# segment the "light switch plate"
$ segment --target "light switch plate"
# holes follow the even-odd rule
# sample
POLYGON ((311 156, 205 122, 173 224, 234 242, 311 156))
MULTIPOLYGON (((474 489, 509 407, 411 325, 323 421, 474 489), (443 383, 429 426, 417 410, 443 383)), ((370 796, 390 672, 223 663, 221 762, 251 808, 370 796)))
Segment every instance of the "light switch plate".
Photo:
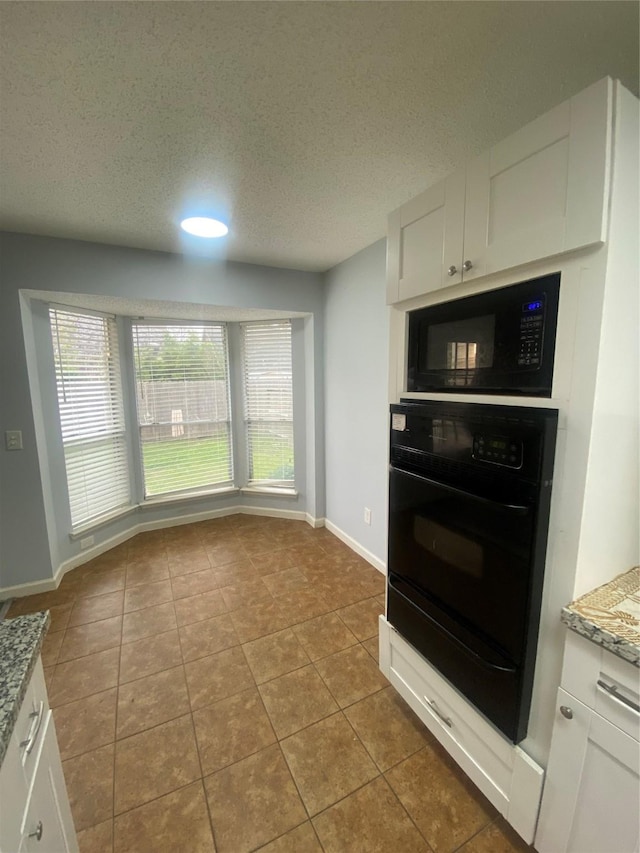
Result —
POLYGON ((5 432, 5 445, 7 450, 23 450, 22 433, 20 430, 9 430, 5 432))

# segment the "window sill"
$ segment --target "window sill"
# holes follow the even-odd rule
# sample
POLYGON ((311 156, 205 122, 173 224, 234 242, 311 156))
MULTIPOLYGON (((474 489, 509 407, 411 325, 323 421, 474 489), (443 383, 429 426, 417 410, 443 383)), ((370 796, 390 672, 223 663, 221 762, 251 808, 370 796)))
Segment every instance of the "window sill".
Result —
POLYGON ((75 529, 68 534, 71 541, 75 541, 85 536, 85 534, 95 530, 137 510, 137 505, 131 505, 121 508, 113 512, 91 521, 82 526, 75 529))
POLYGON ((253 486, 247 486, 249 487, 244 487, 239 490, 242 494, 268 495, 295 498, 299 496, 298 491, 294 488, 282 488, 253 486))
POLYGON ((206 499, 212 497, 239 494, 241 490, 233 486, 212 490, 192 492, 184 492, 177 494, 164 495, 146 498, 138 505, 142 509, 151 508, 160 505, 178 503, 186 501, 192 501, 200 499, 206 499))

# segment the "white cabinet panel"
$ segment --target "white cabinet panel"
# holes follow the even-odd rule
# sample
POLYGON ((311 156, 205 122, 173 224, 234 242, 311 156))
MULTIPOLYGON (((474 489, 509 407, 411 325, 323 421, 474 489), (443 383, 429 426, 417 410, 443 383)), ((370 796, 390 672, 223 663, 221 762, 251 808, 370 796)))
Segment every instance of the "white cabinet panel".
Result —
POLYGON ((446 287, 606 240, 611 157, 613 83, 608 77, 543 115, 469 163, 466 167, 423 193, 390 215, 388 237, 388 303, 395 303, 446 287))
POLYGON ((390 215, 389 222, 387 261, 387 302, 392 303, 405 300, 461 281, 460 263, 464 209, 464 173, 460 172, 453 175, 430 188, 390 215), (449 275, 448 268, 452 264, 458 269, 453 275, 449 275))
POLYGON ((542 853, 638 853, 640 840, 640 823, 638 816, 640 797, 640 751, 638 742, 560 688, 557 693, 558 717, 555 725, 539 824, 534 847, 542 853), (570 719, 562 714, 560 707, 572 715, 570 719))
POLYGON ((32 787, 25 812, 22 830, 24 845, 23 849, 28 853, 75 853, 78 849, 56 740, 51 711, 48 710, 42 743, 32 787))

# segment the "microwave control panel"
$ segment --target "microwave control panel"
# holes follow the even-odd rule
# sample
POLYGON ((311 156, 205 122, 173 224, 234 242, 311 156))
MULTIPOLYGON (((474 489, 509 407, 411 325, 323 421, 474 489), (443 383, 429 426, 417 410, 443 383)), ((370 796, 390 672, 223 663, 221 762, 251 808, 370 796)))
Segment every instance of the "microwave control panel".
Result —
POLYGON ((544 294, 539 298, 523 304, 520 323, 520 343, 517 364, 520 366, 536 368, 540 366, 542 357, 542 346, 544 326, 544 309, 545 305, 544 294))
POLYGON ((472 455, 474 459, 515 469, 521 469, 523 462, 523 441, 508 436, 483 433, 476 433, 473 437, 473 448, 472 455))

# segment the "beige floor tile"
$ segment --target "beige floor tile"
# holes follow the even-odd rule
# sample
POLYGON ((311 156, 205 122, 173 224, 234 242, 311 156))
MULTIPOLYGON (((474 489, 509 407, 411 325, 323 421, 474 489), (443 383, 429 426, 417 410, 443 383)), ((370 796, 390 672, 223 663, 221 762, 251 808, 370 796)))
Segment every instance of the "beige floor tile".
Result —
POLYGON ((281 676, 260 686, 259 690, 277 736, 281 739, 337 711, 339 708, 312 664, 281 676))
POLYGON ((309 582, 303 573, 296 567, 264 576, 264 583, 274 597, 295 591, 300 589, 309 588, 309 582))
POLYGON ((291 624, 296 624, 304 622, 314 617, 332 611, 335 605, 329 603, 330 599, 325 599, 312 588, 304 588, 278 596, 277 603, 288 618, 291 624))
POLYGON ((360 641, 369 639, 378 635, 378 618, 385 608, 380 603, 377 598, 373 597, 338 610, 337 613, 340 617, 360 641))
POLYGON ((315 662, 315 666, 340 706, 344 708, 365 697, 376 692, 389 684, 365 649, 359 644, 315 662))
POLYGON ((367 651, 371 656, 377 665, 379 661, 379 637, 375 637, 365 641, 361 644, 367 651))
POLYGON ((497 818, 495 822, 488 825, 459 849, 459 853, 535 853, 534 848, 526 844, 502 818, 497 818))
POLYGON ((60 663, 108 649, 119 646, 121 642, 122 624, 122 617, 118 616, 67 629, 59 652, 58 661, 60 663))
POLYGON ((268 588, 260 577, 254 577, 254 578, 242 580, 230 585, 223 586, 220 590, 227 608, 229 611, 234 610, 257 603, 263 600, 270 600, 272 597, 268 588))
POLYGON ((244 560, 247 556, 246 552, 240 543, 236 542, 235 544, 224 544, 226 545, 214 544, 206 549, 211 565, 216 568, 232 563, 244 560))
POLYGON ((180 627, 179 634, 183 657, 185 662, 210 655, 240 643, 229 614, 225 614, 180 627))
POLYGON ((116 742, 115 767, 115 795, 114 810, 117 815, 148 802, 186 785, 200 778, 200 770, 191 716, 187 715, 116 742))
POLYGON ((259 575, 263 576, 293 568, 296 566, 295 555, 291 553, 284 547, 278 548, 276 543, 275 549, 268 552, 251 556, 251 561, 255 569, 259 575))
POLYGON ((53 710, 57 739, 62 759, 64 760, 114 742, 115 738, 115 729, 117 688, 110 689, 58 707, 53 710))
POLYGON ((357 639, 335 613, 328 613, 301 623, 294 626, 293 631, 305 649, 311 660, 318 660, 357 643, 357 639))
POLYGON ((49 631, 52 632, 58 632, 64 630, 68 625, 73 604, 64 604, 50 607, 49 609, 51 621, 49 631))
POLYGON ((77 833, 77 837, 80 853, 113 853, 113 820, 110 819, 99 824, 81 831, 77 833))
POLYGON ((253 605, 234 611, 230 615, 241 643, 246 643, 259 638, 279 631, 290 626, 291 622, 288 616, 284 614, 275 600, 266 600, 253 605))
POLYGON ((122 615, 123 609, 124 592, 119 589, 118 591, 86 598, 80 598, 75 601, 70 616, 67 627, 77 626, 122 615))
POLYGON ((472 837, 495 817, 495 811, 475 787, 469 781, 462 783, 460 771, 454 771, 442 750, 430 745, 385 773, 385 776, 435 853, 450 853, 472 837))
POLYGON ((181 552, 169 558, 169 573, 171 577, 175 577, 207 570, 212 568, 204 548, 200 547, 187 552, 181 552))
POLYGON ((260 853, 322 853, 322 848, 311 823, 307 821, 274 841, 260 848, 260 853))
POLYGON ((279 747, 275 744, 204 779, 219 853, 248 853, 304 821, 307 816, 279 747))
POLYGON ((12 618, 16 616, 29 614, 41 611, 46 610, 53 606, 62 606, 72 604, 75 599, 75 593, 68 590, 58 589, 16 599, 11 604, 7 617, 12 618))
POLYGON ((222 596, 219 590, 212 590, 212 591, 180 599, 174 601, 174 605, 178 627, 179 626, 185 625, 204 620, 223 613, 228 612, 222 596))
POLYGON ((61 646, 64 638, 64 630, 54 632, 49 631, 44 638, 41 651, 43 666, 48 667, 54 666, 57 663, 61 646))
POLYGON ((241 646, 236 646, 218 653, 192 661, 185 664, 185 670, 191 705, 193 710, 209 705, 254 686, 254 680, 241 646))
POLYGON ((223 565, 214 569, 218 582, 219 587, 228 586, 246 580, 250 580, 259 576, 250 560, 248 558, 223 565))
POLYGON ((114 745, 111 744, 64 761, 62 765, 73 818, 76 831, 80 831, 111 818, 113 814, 113 801, 114 745))
POLYGON ((87 575, 78 589, 78 597, 88 597, 106 594, 124 589, 125 583, 125 568, 109 569, 95 571, 87 575))
POLYGON ((165 603, 124 614, 123 621, 122 642, 127 643, 147 637, 166 632, 176 628, 177 624, 173 602, 165 603))
POLYGON ((266 532, 262 532, 257 534, 240 536, 240 541, 246 554, 250 557, 269 553, 275 550, 276 545, 274 539, 266 532))
POLYGON ((418 751, 428 743, 432 738, 427 729, 392 687, 388 687, 352 705, 345 710, 345 714, 371 756, 383 772, 418 751))
POLYGON ((178 633, 177 631, 170 631, 165 633, 142 639, 122 646, 120 658, 120 670, 119 679, 120 683, 126 683, 176 666, 182 663, 182 657, 178 633))
POLYGON ((120 686, 118 691, 117 716, 117 734, 118 740, 189 713, 190 708, 183 666, 178 666, 120 686))
POLYGON ((125 587, 129 588, 133 586, 144 585, 168 579, 169 577, 169 570, 166 555, 161 558, 154 558, 130 563, 127 565, 125 578, 125 587))
POLYGON ((116 817, 114 824, 114 853, 188 853, 215 853, 206 801, 202 783, 198 781, 116 817))
POLYGON ((125 590, 124 611, 126 613, 164 603, 173 599, 171 583, 169 580, 164 580, 153 583, 136 586, 131 587, 125 590))
POLYGON ((175 600, 187 598, 216 589, 221 586, 214 570, 209 568, 200 571, 171 577, 171 585, 173 592, 173 596, 175 600))
POLYGON ((275 742, 276 738, 268 716, 257 690, 253 688, 234 695, 215 704, 194 712, 193 717, 203 774, 209 774, 250 755, 275 742))
POLYGON ((55 667, 48 692, 50 706, 53 708, 105 690, 116 685, 118 680, 118 673, 119 649, 115 648, 109 650, 60 664, 55 667))
POLYGON ((378 770, 342 713, 337 713, 283 740, 281 746, 292 774, 309 814, 314 815, 378 776, 378 770))
POLYGON ((258 684, 262 683, 296 669, 309 663, 309 657, 291 629, 286 629, 250 642, 243 646, 244 652, 255 679, 258 684))
POLYGON ((369 853, 431 853, 430 849, 384 779, 379 777, 313 819, 313 823, 326 853, 342 853, 346 851, 365 850, 369 853))

